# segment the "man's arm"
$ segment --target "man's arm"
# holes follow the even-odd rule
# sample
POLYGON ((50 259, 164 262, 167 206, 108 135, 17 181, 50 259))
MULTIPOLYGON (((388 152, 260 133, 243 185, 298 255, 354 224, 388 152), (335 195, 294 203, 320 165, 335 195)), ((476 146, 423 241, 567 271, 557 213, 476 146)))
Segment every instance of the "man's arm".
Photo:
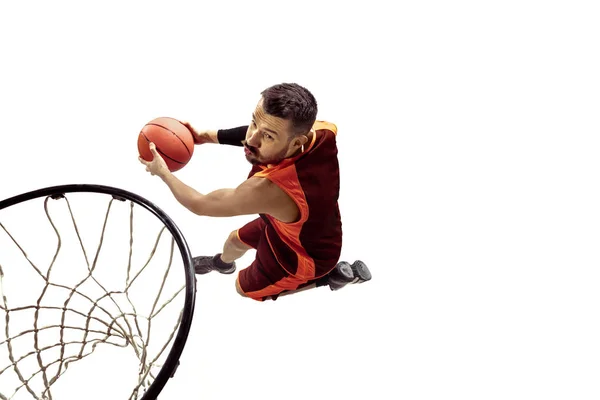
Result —
POLYGON ((160 176, 172 192, 177 201, 189 210, 199 215, 217 217, 225 217, 254 214, 268 214, 284 222, 292 222, 296 220, 299 214, 298 208, 294 201, 282 190, 276 185, 267 179, 263 178, 250 178, 234 189, 219 189, 205 195, 185 184, 172 174, 168 173, 160 176))
POLYGON ((245 140, 248 127, 248 125, 229 129, 211 130, 202 131, 198 133, 198 139, 195 143, 210 143, 230 145, 237 146, 243 146, 243 141, 245 140))
POLYGON ((242 142, 246 139, 246 135, 249 125, 244 125, 246 126, 242 126, 230 129, 222 129, 217 131, 217 142, 220 144, 226 144, 236 146, 243 146, 242 142))
POLYGON ((158 176, 165 182, 178 202, 191 211, 199 215, 222 217, 252 214, 268 214, 283 222, 291 222, 296 221, 299 215, 298 207, 292 198, 275 184, 265 178, 251 177, 234 189, 222 189, 214 191, 206 195, 198 192, 178 179, 174 174, 170 172, 165 161, 156 149, 155 144, 151 142, 149 147, 153 157, 152 161, 147 161, 138 156, 139 161, 146 166, 146 171, 158 176))

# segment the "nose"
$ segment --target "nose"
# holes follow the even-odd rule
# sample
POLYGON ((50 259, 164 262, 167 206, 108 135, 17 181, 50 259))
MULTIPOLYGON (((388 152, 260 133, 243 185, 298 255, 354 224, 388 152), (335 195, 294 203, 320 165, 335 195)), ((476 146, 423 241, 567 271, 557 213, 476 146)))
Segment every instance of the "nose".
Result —
POLYGON ((259 147, 259 137, 258 130, 252 130, 250 136, 247 140, 247 144, 253 147, 259 147))

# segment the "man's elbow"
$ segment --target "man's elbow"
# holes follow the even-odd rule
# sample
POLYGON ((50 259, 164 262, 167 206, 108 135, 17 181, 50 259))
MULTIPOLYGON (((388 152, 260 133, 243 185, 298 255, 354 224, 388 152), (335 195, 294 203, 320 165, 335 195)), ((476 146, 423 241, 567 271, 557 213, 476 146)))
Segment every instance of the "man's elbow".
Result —
POLYGON ((240 213, 233 207, 228 206, 222 202, 217 202, 207 201, 203 199, 192 202, 187 206, 188 210, 196 214, 201 216, 216 217, 230 217, 240 215, 240 213))
POLYGON ((195 214, 203 216, 206 216, 206 207, 205 202, 203 198, 205 196, 195 196, 187 200, 183 205, 185 207, 190 211, 195 214))

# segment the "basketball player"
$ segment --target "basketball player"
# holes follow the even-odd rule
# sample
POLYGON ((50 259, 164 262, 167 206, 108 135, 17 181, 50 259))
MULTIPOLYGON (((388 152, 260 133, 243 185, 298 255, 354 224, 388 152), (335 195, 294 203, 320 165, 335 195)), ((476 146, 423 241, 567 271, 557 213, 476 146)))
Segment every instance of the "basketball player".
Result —
POLYGON ((252 166, 248 178, 235 189, 220 189, 203 195, 182 182, 170 172, 154 145, 149 144, 154 158, 150 163, 140 158, 148 172, 161 178, 181 204, 198 215, 219 217, 258 214, 257 218, 229 235, 220 254, 193 258, 196 275, 216 271, 225 275, 236 271, 235 261, 251 249, 256 249, 256 258, 250 266, 239 271, 235 286, 239 294, 260 301, 320 286, 329 286, 331 290, 337 290, 350 283, 361 283, 372 278, 365 264, 358 260, 353 263, 338 262, 342 244, 342 224, 338 205, 339 179, 336 139, 337 129, 334 124, 316 120, 317 104, 312 94, 302 86, 284 83, 265 89, 252 115, 251 125, 230 129, 197 131, 187 122, 183 122, 194 135, 195 145, 213 143, 243 147, 246 159, 252 166))

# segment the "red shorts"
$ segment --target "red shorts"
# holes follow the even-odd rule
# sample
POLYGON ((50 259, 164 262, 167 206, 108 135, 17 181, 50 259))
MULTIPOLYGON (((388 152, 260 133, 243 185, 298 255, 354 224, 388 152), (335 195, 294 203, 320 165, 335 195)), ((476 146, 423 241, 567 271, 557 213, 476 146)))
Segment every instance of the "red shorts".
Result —
POLYGON ((237 231, 238 238, 245 244, 257 250, 255 259, 250 266, 239 271, 238 276, 238 281, 239 287, 245 295, 255 300, 262 301, 269 297, 275 299, 282 292, 299 289, 312 283, 312 281, 298 278, 291 274, 280 264, 275 256, 266 232, 266 225, 261 216, 245 225, 237 231))

